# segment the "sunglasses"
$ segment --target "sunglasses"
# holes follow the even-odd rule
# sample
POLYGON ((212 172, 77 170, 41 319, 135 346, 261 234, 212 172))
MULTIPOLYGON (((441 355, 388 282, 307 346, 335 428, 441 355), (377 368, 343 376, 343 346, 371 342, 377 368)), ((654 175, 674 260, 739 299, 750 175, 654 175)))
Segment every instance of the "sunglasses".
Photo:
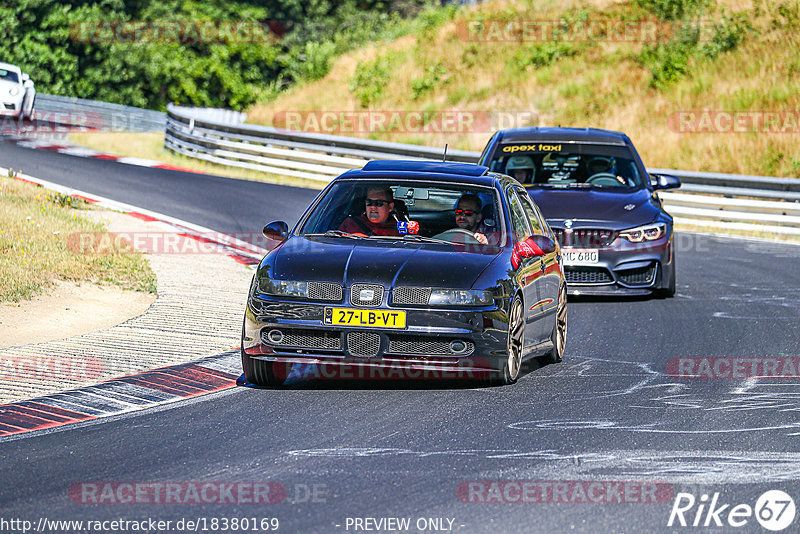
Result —
POLYGON ((477 211, 464 209, 455 209, 455 215, 458 216, 462 216, 471 217, 477 215, 478 213, 477 211))
POLYGON ((389 204, 391 202, 386 200, 380 199, 366 199, 366 206, 369 207, 382 207, 389 204))

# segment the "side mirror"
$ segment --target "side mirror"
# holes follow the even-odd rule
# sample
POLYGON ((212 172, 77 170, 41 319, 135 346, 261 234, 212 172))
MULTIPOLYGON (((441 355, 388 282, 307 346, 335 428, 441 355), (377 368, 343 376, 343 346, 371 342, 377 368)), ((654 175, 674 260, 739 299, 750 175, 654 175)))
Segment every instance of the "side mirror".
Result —
POLYGON ((288 237, 288 233, 289 231, 287 223, 280 221, 274 221, 264 226, 262 233, 266 238, 277 241, 285 241, 288 237))
POLYGON ((655 190, 667 189, 675 189, 681 187, 681 181, 677 177, 669 175, 663 174, 650 174, 651 184, 655 190))
POLYGON ((22 81, 25 82, 29 81, 30 79, 29 75, 27 73, 23 73, 22 76, 22 81))
POLYGON ((552 253, 556 250, 556 243, 547 236, 539 235, 535 235, 529 237, 523 241, 515 244, 511 260, 513 268, 518 268, 522 258, 537 257, 552 253))

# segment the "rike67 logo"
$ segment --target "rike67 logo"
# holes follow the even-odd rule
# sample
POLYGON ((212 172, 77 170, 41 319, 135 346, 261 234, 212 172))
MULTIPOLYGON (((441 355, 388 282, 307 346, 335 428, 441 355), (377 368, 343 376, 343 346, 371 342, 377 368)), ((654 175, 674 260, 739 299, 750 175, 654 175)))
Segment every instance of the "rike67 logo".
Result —
POLYGON ((762 494, 756 501, 755 506, 743 503, 734 505, 720 501, 720 492, 715 492, 712 497, 704 493, 698 500, 693 494, 681 492, 676 495, 668 521, 666 526, 697 527, 721 527, 726 526, 738 528, 746 526, 754 517, 763 528, 772 531, 780 531, 785 529, 793 523, 796 513, 795 503, 791 496, 780 490, 771 490, 762 494))

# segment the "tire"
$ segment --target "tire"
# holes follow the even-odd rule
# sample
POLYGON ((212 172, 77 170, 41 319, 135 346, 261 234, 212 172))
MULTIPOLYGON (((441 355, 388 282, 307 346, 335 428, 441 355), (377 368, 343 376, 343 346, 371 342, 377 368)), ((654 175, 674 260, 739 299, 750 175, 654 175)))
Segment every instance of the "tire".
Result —
POLYGON ((241 353, 242 363, 245 379, 250 383, 257 386, 269 386, 274 387, 283 385, 285 379, 276 376, 274 362, 254 359, 247 355, 242 348, 241 353))
POLYGON ((665 288, 661 288, 657 291, 657 295, 661 298, 670 298, 675 296, 676 290, 676 276, 675 270, 674 263, 673 261, 672 274, 671 279, 669 285, 665 288))
POLYGON ((567 297, 566 286, 563 285, 559 293, 556 319, 550 340, 553 344, 553 348, 545 355, 545 360, 549 363, 561 363, 566 343, 567 323, 567 297))
POLYGON ((513 299, 509 314, 507 345, 507 351, 508 355, 500 370, 492 374, 489 378, 490 385, 509 385, 514 384, 517 380, 520 372, 522 361, 522 351, 524 344, 524 309, 521 297, 518 295, 513 299))

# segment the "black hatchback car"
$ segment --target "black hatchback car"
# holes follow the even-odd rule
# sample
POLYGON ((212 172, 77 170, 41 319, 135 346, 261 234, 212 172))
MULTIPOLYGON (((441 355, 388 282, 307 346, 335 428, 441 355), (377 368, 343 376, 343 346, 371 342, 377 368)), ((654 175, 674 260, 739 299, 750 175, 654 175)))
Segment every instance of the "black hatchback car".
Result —
POLYGON ((656 191, 680 187, 680 181, 671 175, 649 175, 630 139, 624 133, 592 128, 540 128, 530 127, 497 131, 485 147, 479 162, 494 171, 511 175, 524 185, 553 229, 562 248, 564 268, 570 294, 613 295, 622 294, 672 296, 675 292, 675 253, 673 243, 673 219, 664 209, 656 191))
POLYGON ((560 362, 565 346, 567 321, 566 286, 560 263, 560 250, 554 235, 523 187, 511 178, 472 164, 408 161, 375 161, 335 178, 315 199, 291 232, 284 222, 269 223, 263 233, 280 243, 260 262, 249 292, 242 334, 242 360, 245 378, 256 385, 280 385, 294 363, 403 369, 396 377, 426 377, 420 370, 447 373, 440 376, 488 378, 491 383, 509 384, 515 382, 525 359, 541 356, 560 362))

